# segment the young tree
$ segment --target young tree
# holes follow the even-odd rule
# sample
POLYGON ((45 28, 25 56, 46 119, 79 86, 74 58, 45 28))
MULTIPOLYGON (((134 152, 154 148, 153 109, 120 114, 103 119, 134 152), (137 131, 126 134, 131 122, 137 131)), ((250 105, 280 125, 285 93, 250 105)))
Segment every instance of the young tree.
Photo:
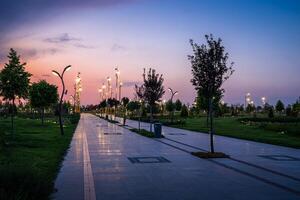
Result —
POLYGON ((178 98, 175 102, 175 109, 176 111, 180 111, 182 107, 182 103, 178 98))
POLYGON ((184 118, 188 117, 188 109, 186 105, 184 104, 181 109, 181 111, 180 116, 184 118))
MULTIPOLYGON (((199 89, 197 92, 197 99, 196 97, 197 108, 204 110, 206 113, 206 125, 208 128, 209 124, 209 100, 206 95, 204 90, 203 89, 199 89)), ((223 93, 222 89, 220 89, 216 91, 212 100, 212 107, 216 109, 217 108, 218 108, 219 103, 223 96, 222 93, 223 93)))
POLYGON ((229 66, 227 62, 229 54, 225 52, 225 48, 222 44, 222 40, 220 38, 215 40, 212 35, 205 35, 206 40, 207 44, 203 44, 200 46, 191 40, 190 41, 193 51, 193 55, 189 55, 188 57, 191 63, 193 77, 191 81, 197 91, 201 91, 204 97, 208 100, 209 104, 210 130, 210 142, 211 152, 214 153, 213 134, 214 134, 213 125, 213 101, 220 90, 223 95, 224 89, 221 88, 223 83, 232 75, 234 71, 232 67, 233 63, 232 62, 229 66))
POLYGON ((14 49, 10 49, 10 51, 8 57, 9 61, 5 65, 3 69, 1 70, 0 75, 0 95, 4 97, 2 98, 5 100, 9 100, 11 103, 11 121, 12 133, 14 130, 14 115, 15 103, 16 97, 22 98, 26 98, 28 95, 29 85, 31 74, 25 71, 25 67, 26 63, 21 63, 20 61, 20 57, 14 49))
POLYGON ((168 100, 166 103, 166 109, 169 113, 173 112, 175 106, 174 103, 173 104, 171 100, 168 100))
POLYGON ((123 121, 123 125, 124 127, 126 123, 127 111, 127 106, 129 102, 129 98, 125 97, 124 96, 121 100, 122 104, 124 108, 124 114, 123 121))
POLYGON ((156 74, 155 70, 150 68, 147 75, 145 74, 145 70, 144 68, 143 81, 144 81, 143 85, 139 87, 136 84, 136 93, 139 98, 144 100, 145 102, 149 104, 150 108, 150 132, 152 132, 153 113, 153 109, 157 101, 160 101, 161 97, 163 96, 165 92, 163 84, 164 78, 163 80, 162 74, 156 74))
POLYGON ((41 116, 42 124, 44 124, 44 113, 45 109, 50 107, 52 105, 56 104, 58 101, 58 93, 57 86, 48 83, 44 80, 42 80, 36 83, 33 83, 31 87, 30 86, 29 95, 30 103, 32 107, 40 110, 41 116))
POLYGON ((280 113, 283 111, 284 111, 285 108, 283 102, 280 100, 278 100, 275 107, 276 111, 280 113))

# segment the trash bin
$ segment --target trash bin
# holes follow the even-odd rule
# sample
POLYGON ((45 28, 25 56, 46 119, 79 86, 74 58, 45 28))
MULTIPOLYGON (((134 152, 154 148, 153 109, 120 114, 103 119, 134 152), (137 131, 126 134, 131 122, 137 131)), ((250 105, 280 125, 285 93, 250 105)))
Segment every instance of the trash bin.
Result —
POLYGON ((154 136, 157 138, 161 138, 162 136, 161 131, 162 133, 162 124, 160 123, 154 123, 154 136))

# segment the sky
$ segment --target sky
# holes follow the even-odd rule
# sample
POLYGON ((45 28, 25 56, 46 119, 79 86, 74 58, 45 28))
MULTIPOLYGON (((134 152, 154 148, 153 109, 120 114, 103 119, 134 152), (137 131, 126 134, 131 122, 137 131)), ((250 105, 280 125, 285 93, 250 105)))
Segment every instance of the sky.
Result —
MULTIPOLYGON (((300 36, 300 1, 293 0, 155 0, 14 0, 0 0, 0 70, 8 60, 6 56, 10 48, 14 48, 21 55, 21 59, 27 63, 26 70, 33 74, 31 81, 35 82, 44 79, 53 84, 60 86, 59 79, 51 74, 51 70, 62 71, 65 66, 72 65, 72 69, 65 74, 65 82, 70 94, 73 93, 73 86, 77 73, 81 72, 83 90, 81 97, 81 104, 93 104, 98 103, 100 99, 98 89, 109 75, 114 79, 114 69, 116 65, 121 71, 120 77, 124 85, 122 89, 122 96, 134 97, 134 84, 141 84, 143 68, 154 68, 158 73, 163 74, 165 88, 171 87, 180 93, 175 97, 186 103, 192 103, 196 93, 191 83, 191 65, 186 57, 193 52, 188 40, 192 39, 199 44, 205 43, 204 34, 213 34, 216 38, 220 37, 229 55, 229 61, 234 63, 235 72, 223 85, 225 92, 223 100, 231 104, 244 103, 245 94, 250 92, 254 101, 257 105, 261 104, 260 97, 265 96, 268 102, 274 104, 279 98, 286 104, 294 102, 300 95, 300 62, 299 58, 300 36)), ((170 95, 167 89, 163 99, 169 99, 170 95)))

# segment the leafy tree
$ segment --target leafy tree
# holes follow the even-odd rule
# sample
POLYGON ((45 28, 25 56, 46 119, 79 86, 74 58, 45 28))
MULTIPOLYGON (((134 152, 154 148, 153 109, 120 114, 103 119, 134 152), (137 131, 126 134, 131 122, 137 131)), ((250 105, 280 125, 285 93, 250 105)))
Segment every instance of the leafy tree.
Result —
POLYGON ((175 102, 175 109, 176 111, 180 111, 182 107, 182 103, 178 98, 175 102))
POLYGON ((213 136, 214 132, 213 127, 213 110, 214 112, 213 103, 213 98, 217 98, 218 92, 224 93, 224 89, 221 88, 224 82, 233 74, 234 70, 232 68, 233 64, 232 62, 229 66, 227 62, 229 55, 225 52, 225 48, 222 44, 222 40, 220 38, 215 40, 212 35, 205 35, 206 40, 207 44, 203 44, 200 46, 192 41, 191 39, 190 42, 193 51, 193 55, 189 55, 188 57, 191 63, 193 77, 191 81, 195 88, 199 93, 199 90, 208 101, 210 124, 210 142, 211 152, 214 153, 213 136))
POLYGON ((45 109, 50 107, 52 105, 56 104, 58 100, 58 93, 57 86, 49 84, 44 80, 42 80, 36 83, 33 83, 31 87, 30 86, 29 95, 30 103, 32 107, 40 110, 41 114, 42 125, 43 123, 44 125, 44 113, 45 109))
POLYGON ((170 100, 169 99, 166 103, 166 109, 168 112, 172 112, 175 106, 173 102, 170 100))
POLYGON ((291 105, 288 105, 286 108, 286 116, 292 116, 292 109, 291 105))
POLYGON ((121 100, 123 106, 125 110, 123 120, 123 124, 125 127, 126 122, 127 112, 127 106, 129 102, 129 98, 125 97, 124 96, 121 100))
MULTIPOLYGON (((197 92, 197 96, 196 100, 197 108, 198 108, 205 111, 207 115, 207 119, 206 122, 208 128, 209 124, 209 100, 206 96, 205 91, 203 89, 199 89, 197 92)), ((217 109, 219 105, 219 103, 223 96, 222 93, 223 92, 220 88, 219 90, 217 90, 212 100, 213 101, 212 104, 213 108, 217 109)))
POLYGON ((135 86, 136 90, 136 95, 150 106, 150 124, 151 122, 150 128, 150 132, 152 132, 153 113, 153 109, 156 104, 157 101, 160 101, 161 97, 164 95, 165 91, 163 86, 163 82, 164 80, 162 76, 162 74, 156 74, 155 70, 150 68, 146 76, 144 68, 143 81, 144 81, 142 86, 138 87, 137 85, 135 86))
POLYGON ((274 110, 273 106, 270 106, 268 109, 268 117, 270 118, 274 118, 274 110))
POLYGON ((275 107, 276 111, 281 113, 285 108, 283 102, 280 100, 278 100, 275 107))
POLYGON ((139 109, 140 107, 140 103, 137 101, 130 101, 127 105, 127 109, 132 112, 139 109))
POLYGON ((248 104, 246 108, 246 112, 249 113, 253 112, 254 110, 255 112, 255 105, 249 104, 248 104))
POLYGON ((0 75, 0 95, 4 97, 2 98, 5 100, 9 100, 11 103, 11 123, 12 131, 14 131, 14 115, 15 101, 17 97, 22 98, 26 98, 28 95, 29 85, 31 74, 25 71, 25 67, 26 63, 21 63, 20 61, 20 57, 14 49, 10 49, 10 51, 8 57, 9 61, 5 65, 3 69, 1 70, 0 75))
POLYGON ((183 106, 182 105, 180 116, 184 118, 188 117, 188 109, 186 105, 184 103, 183 106))

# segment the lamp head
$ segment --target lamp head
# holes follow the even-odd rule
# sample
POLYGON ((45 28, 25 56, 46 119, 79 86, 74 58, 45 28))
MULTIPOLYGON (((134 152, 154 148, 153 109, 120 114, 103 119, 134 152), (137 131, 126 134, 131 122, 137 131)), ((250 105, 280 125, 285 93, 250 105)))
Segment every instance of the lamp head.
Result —
POLYGON ((54 70, 52 70, 52 74, 56 76, 60 76, 58 72, 54 70))

